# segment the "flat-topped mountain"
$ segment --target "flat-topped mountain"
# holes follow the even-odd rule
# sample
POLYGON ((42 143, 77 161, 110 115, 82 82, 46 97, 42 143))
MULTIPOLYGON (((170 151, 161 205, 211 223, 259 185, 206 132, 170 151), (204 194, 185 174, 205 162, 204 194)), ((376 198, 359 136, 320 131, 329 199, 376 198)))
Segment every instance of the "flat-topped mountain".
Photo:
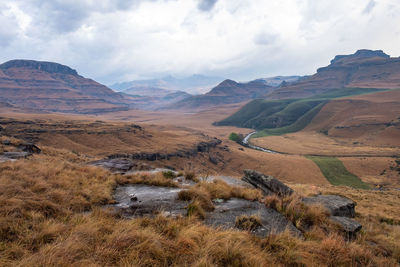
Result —
POLYGON ((400 88, 400 58, 392 58, 381 50, 366 50, 364 49, 350 55, 339 55, 335 57, 327 67, 323 67, 318 69, 316 74, 296 82, 285 85, 266 96, 269 99, 278 99, 306 97, 318 94, 325 93, 330 90, 335 89, 348 87, 369 88, 383 88, 387 89, 400 88))
POLYGON ((16 107, 32 109, 42 111, 68 112, 71 113, 91 113, 121 110, 127 109, 127 104, 122 95, 113 91, 107 87, 93 80, 85 78, 79 75, 77 71, 67 66, 51 62, 28 60, 11 60, 0 65, 0 102, 9 103, 16 107))

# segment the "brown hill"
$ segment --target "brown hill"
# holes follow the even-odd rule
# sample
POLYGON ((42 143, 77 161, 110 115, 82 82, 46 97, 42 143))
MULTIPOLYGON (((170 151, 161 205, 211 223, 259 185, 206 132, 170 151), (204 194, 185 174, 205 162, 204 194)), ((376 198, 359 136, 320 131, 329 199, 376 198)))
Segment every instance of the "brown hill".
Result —
POLYGON ((400 58, 392 58, 380 50, 373 51, 371 50, 358 50, 355 54, 347 55, 340 55, 335 57, 331 62, 329 66, 318 69, 317 73, 307 78, 295 83, 287 84, 267 95, 268 99, 280 99, 306 97, 327 92, 332 89, 350 87, 373 88, 400 88, 400 58))
POLYGON ((168 108, 174 109, 187 108, 192 109, 196 108, 199 109, 207 107, 215 106, 223 104, 229 104, 238 103, 257 98, 270 92, 276 88, 268 85, 262 80, 256 80, 245 83, 239 83, 232 80, 227 79, 222 82, 207 93, 202 95, 194 96, 187 98, 172 105, 168 108))
POLYGON ((120 94, 116 93, 107 87, 92 80, 80 76, 75 70, 63 65, 57 63, 28 60, 12 60, 0 65, 0 102, 6 102, 16 107, 47 111, 75 113, 92 113, 122 110, 127 109, 127 105, 122 103, 126 102, 120 94))

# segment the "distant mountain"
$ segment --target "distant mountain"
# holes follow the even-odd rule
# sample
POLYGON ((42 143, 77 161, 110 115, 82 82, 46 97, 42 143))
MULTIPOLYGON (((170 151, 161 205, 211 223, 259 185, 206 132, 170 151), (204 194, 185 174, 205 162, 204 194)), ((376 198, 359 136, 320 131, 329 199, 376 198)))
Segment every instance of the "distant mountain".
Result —
POLYGON ((32 109, 42 111, 68 112, 77 113, 92 113, 123 110, 127 109, 129 103, 125 100, 121 94, 115 92, 107 87, 92 80, 78 75, 77 71, 67 66, 56 63, 30 60, 12 60, 0 65, 0 102, 4 102, 19 108, 32 109))
POLYGON ((224 104, 230 104, 237 103, 253 99, 264 95, 272 91, 277 88, 268 85, 262 80, 256 80, 245 83, 239 83, 232 80, 227 79, 219 84, 206 94, 194 96, 190 97, 178 102, 168 108, 175 109, 198 109, 224 104))
POLYGON ((300 80, 296 82, 283 85, 278 89, 266 96, 269 99, 279 99, 305 97, 328 92, 329 90, 348 87, 371 88, 400 88, 400 58, 392 58, 381 50, 359 50, 355 53, 350 55, 339 55, 334 58, 327 67, 319 68, 316 74, 300 80))
POLYGON ((172 91, 183 91, 194 94, 197 94, 209 91, 213 87, 223 80, 223 78, 200 75, 196 74, 188 77, 178 78, 171 76, 167 76, 163 78, 159 79, 141 80, 136 80, 128 82, 117 83, 109 86, 116 91, 123 91, 129 89, 135 90, 139 88, 155 88, 164 89, 172 91))
POLYGON ((299 80, 304 78, 306 76, 274 76, 276 77, 263 78, 255 80, 258 81, 262 81, 267 85, 275 87, 281 86, 282 84, 286 84, 296 82, 299 80))
POLYGON ((124 93, 125 91, 121 92, 127 100, 128 98, 131 106, 137 109, 150 110, 157 110, 173 104, 180 101, 193 96, 183 91, 172 91, 162 90, 159 95, 151 94, 147 95, 129 94, 124 93))
POLYGON ((334 132, 338 132, 341 125, 353 124, 348 132, 361 133, 370 133, 370 129, 381 129, 390 128, 388 132, 392 131, 393 126, 397 126, 397 121, 400 108, 399 90, 400 86, 400 58, 392 58, 380 50, 375 51, 367 50, 359 50, 355 53, 350 55, 340 55, 335 57, 327 67, 318 69, 317 73, 311 76, 289 84, 283 84, 275 90, 267 94, 262 98, 254 100, 248 103, 235 113, 221 121, 214 123, 217 125, 245 127, 264 131, 264 134, 277 135, 299 131, 307 127, 317 118, 322 126, 317 130, 327 135, 334 132), (341 114, 340 120, 333 123, 337 114, 341 114), (396 125, 391 122, 396 120, 396 125), (362 113, 359 108, 363 108, 362 113))

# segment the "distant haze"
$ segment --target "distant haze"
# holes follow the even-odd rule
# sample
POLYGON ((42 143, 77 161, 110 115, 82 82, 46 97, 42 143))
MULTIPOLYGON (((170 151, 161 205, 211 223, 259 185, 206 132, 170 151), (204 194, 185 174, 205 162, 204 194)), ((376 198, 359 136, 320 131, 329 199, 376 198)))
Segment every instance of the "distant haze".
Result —
POLYGON ((361 48, 380 49, 393 56, 400 56, 400 0, 324 0, 320 1, 298 0, 267 1, 263 0, 87 0, 2 0, 0 4, 0 63, 13 59, 31 59, 58 62, 74 68, 81 74, 105 84, 164 77, 170 75, 177 77, 186 77, 196 73, 211 77, 221 77, 242 81, 281 75, 304 75, 314 73, 318 67, 326 66, 336 54, 350 54, 361 48))

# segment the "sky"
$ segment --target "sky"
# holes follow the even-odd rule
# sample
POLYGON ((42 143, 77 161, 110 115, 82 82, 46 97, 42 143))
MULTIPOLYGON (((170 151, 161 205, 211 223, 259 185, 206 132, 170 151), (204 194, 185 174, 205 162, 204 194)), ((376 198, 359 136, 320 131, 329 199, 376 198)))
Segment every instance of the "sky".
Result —
POLYGON ((400 56, 400 0, 207 0, 0 0, 0 62, 15 59, 29 59, 58 62, 74 68, 82 75, 106 84, 141 79, 149 79, 170 75, 181 77, 196 74, 222 77, 242 81, 278 75, 302 75, 313 74, 318 67, 326 66, 336 54, 350 54, 359 49, 380 49, 394 57, 400 56))

